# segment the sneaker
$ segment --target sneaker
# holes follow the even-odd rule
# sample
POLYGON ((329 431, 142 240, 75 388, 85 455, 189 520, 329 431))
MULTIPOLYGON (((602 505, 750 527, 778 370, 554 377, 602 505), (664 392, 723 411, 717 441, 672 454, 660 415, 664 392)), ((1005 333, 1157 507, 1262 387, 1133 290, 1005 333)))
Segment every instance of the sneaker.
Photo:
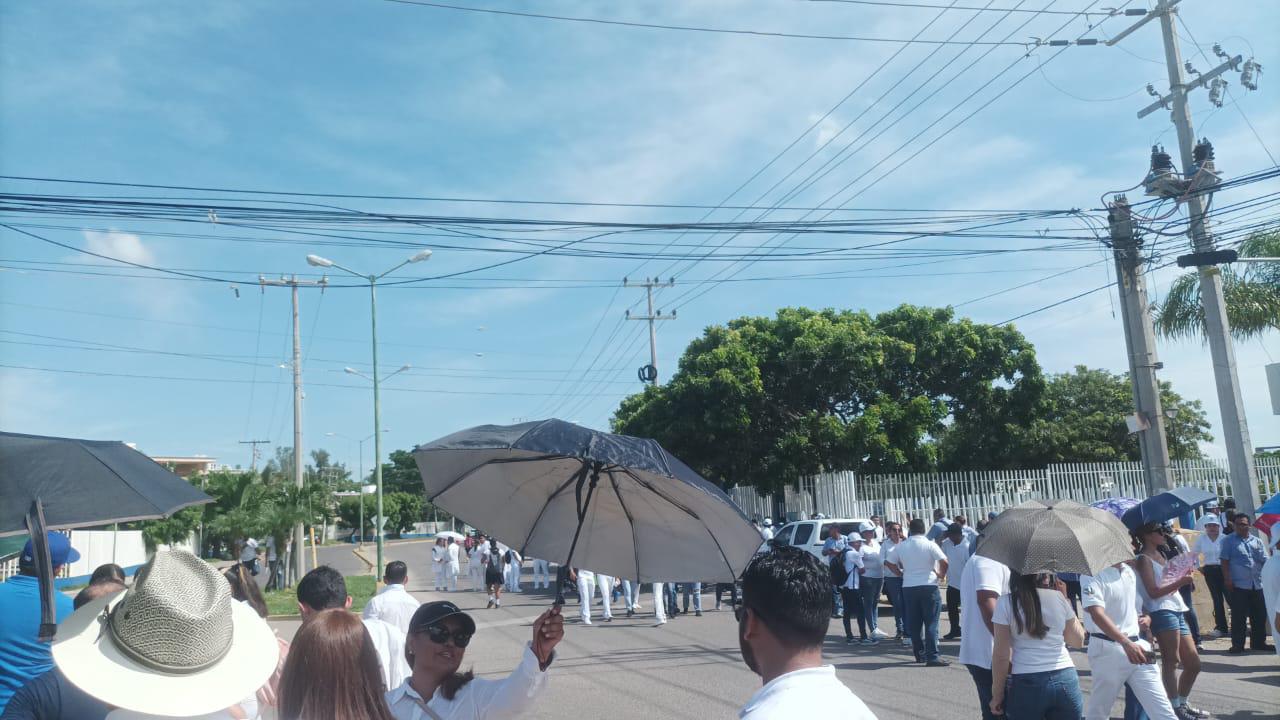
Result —
POLYGON ((949 661, 941 660, 933 660, 926 663, 926 667, 947 667, 951 664, 949 661))
POLYGON ((1251 652, 1271 653, 1275 651, 1275 647, 1272 645, 1264 643, 1263 645, 1254 647, 1251 648, 1251 652))
POLYGON ((1234 647, 1234 646, 1226 650, 1227 654, 1235 655, 1247 653, 1246 652, 1245 648, 1241 647, 1234 647))
POLYGON ((702 617, 702 611, 700 610, 696 610, 695 613, 695 617, 702 617))
POLYGON ((593 624, 590 619, 586 619, 582 621, 583 626, 584 625, 591 625, 593 624))
POLYGON ((657 620, 656 625, 661 626, 661 625, 665 625, 667 622, 666 618, 657 620))
POLYGON ((607 616, 609 617, 605 617, 604 620, 606 622, 612 622, 613 618, 612 616, 607 616))
POLYGON ((1203 644, 1201 643, 1197 643, 1196 642, 1195 647, 1198 653, 1205 653, 1206 651, 1203 644))
POLYGON ((501 602, 500 600, 496 600, 495 603, 495 607, 497 608, 501 608, 501 602))
POLYGON ((896 632, 892 639, 895 640, 899 640, 903 639, 904 635, 901 631, 897 631, 899 632, 896 632))
POLYGON ((494 607, 494 600, 490 599, 487 604, 486 609, 489 609, 494 607))
POLYGON ((1181 705, 1174 708, 1174 716, 1180 720, 1201 720, 1200 716, 1194 715, 1185 705, 1181 705))
POLYGON ((1212 714, 1208 712, 1190 705, 1184 701, 1182 708, 1184 710, 1191 715, 1198 718, 1208 718, 1212 714))
POLYGON ((904 637, 902 640, 902 647, 912 647, 912 641, 908 638, 904 637))
POLYGON ((872 634, 872 638, 879 640, 883 639, 887 639, 890 637, 888 634, 877 628, 872 634))
POLYGON ((865 638, 860 641, 860 645, 869 646, 874 646, 879 644, 879 641, 873 638, 865 638))
POLYGON ((633 617, 635 613, 634 610, 628 609, 626 612, 626 617, 628 618, 633 617))
POLYGON ((717 603, 714 607, 714 611, 719 612, 721 609, 721 604, 717 603))
POLYGON ((846 644, 855 644, 857 641, 854 637, 850 636, 845 639, 846 644))
POLYGON ((839 619, 842 618, 842 614, 838 612, 834 612, 831 614, 831 618, 835 619, 839 619))
POLYGON ((1212 639, 1216 639, 1221 637, 1227 634, 1217 629, 1211 629, 1206 632, 1202 633, 1204 638, 1212 639))

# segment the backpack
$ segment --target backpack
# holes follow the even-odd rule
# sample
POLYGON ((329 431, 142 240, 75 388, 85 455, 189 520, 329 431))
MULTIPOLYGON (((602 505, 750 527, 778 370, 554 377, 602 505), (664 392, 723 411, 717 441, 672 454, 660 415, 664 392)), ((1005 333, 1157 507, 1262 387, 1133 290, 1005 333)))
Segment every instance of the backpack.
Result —
POLYGON ((848 579, 849 575, 845 567, 844 556, 848 550, 844 550, 837 555, 831 557, 829 563, 830 572, 833 584, 838 587, 843 586, 848 579))

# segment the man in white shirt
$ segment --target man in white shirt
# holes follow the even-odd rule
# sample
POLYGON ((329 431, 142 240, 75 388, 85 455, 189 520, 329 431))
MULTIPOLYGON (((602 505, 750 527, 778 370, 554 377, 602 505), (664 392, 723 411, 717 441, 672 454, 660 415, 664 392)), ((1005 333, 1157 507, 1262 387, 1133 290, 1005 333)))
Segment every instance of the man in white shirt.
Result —
MULTIPOLYGON (((893 609, 895 626, 895 633, 894 640, 902 640, 905 646, 910 646, 910 639, 905 637, 905 607, 902 595, 902 578, 900 573, 884 565, 884 591, 888 598, 893 609)), ((887 558, 889 552, 903 540, 901 524, 891 521, 885 527, 885 538, 880 545, 880 554, 882 565, 887 558)))
MULTIPOLYGON (((848 546, 848 540, 841 532, 838 524, 832 523, 828 529, 828 537, 824 540, 822 553, 823 559, 829 565, 833 557, 842 557, 848 546)), ((832 583, 833 610, 832 617, 837 618, 843 616, 843 599, 835 582, 832 583)))
POLYGON ((842 720, 874 720, 875 716, 864 703, 836 678, 834 668, 823 663, 822 650, 831 611, 831 576, 826 565, 804 550, 793 547, 783 547, 759 554, 750 561, 742 575, 742 602, 735 610, 740 648, 746 665, 765 683, 739 712, 740 720, 772 720, 786 718, 836 717, 842 720))
POLYGON ((1137 591, 1137 576, 1127 563, 1119 563, 1093 576, 1082 575, 1080 579, 1085 628, 1091 636, 1087 648, 1093 685, 1085 707, 1087 720, 1106 720, 1120 692, 1127 684, 1148 716, 1154 720, 1173 720, 1177 718, 1163 686, 1157 666, 1149 662, 1152 649, 1149 643, 1139 640, 1139 613, 1140 601, 1137 591))
POLYGON ((239 562, 255 577, 258 573, 257 565, 258 547, 258 542, 253 538, 249 537, 244 540, 239 557, 239 562))
POLYGON ((472 548, 468 555, 468 572, 470 580, 470 589, 474 591, 484 589, 484 569, 483 556, 488 546, 487 540, 482 534, 478 534, 473 542, 472 548))
POLYGON ((444 585, 444 568, 447 561, 447 551, 444 543, 445 539, 441 537, 437 537, 432 548, 433 590, 440 591, 444 585))
POLYGON ((964 526, 954 521, 948 528, 947 533, 940 546, 947 561, 947 579, 946 602, 950 630, 942 639, 953 640, 962 637, 962 628, 960 620, 962 602, 961 577, 972 552, 972 541, 963 533, 964 526))
POLYGON ((995 720, 997 716, 991 712, 992 680, 991 659, 994 645, 992 619, 999 598, 1009 593, 1010 569, 995 560, 975 555, 968 560, 960 577, 959 585, 961 597, 961 641, 958 660, 967 667, 976 686, 984 720, 995 720))
POLYGON ((760 531, 761 536, 764 541, 771 540, 774 536, 773 524, 771 519, 766 517, 763 521, 760 531))
POLYGON ((264 590, 268 590, 279 589, 280 584, 279 579, 279 565, 275 538, 269 534, 265 540, 267 559, 269 574, 264 590))
MULTIPOLYGON (((349 609, 353 600, 347 592, 344 577, 331 567, 321 565, 307 573, 296 587, 299 611, 304 625, 321 611, 334 608, 349 609)), ((412 674, 405 657, 405 633, 381 619, 362 619, 379 659, 385 687, 392 688, 397 687, 412 674)))
POLYGON ((410 620, 421 603, 406 591, 407 577, 407 564, 401 561, 392 561, 386 565, 383 579, 386 586, 368 601, 362 613, 362 618, 381 620, 395 627, 403 634, 407 634, 410 620))
POLYGON ((908 538, 888 552, 885 565, 889 570, 902 575, 904 604, 906 611, 906 630, 911 639, 916 662, 925 662, 928 667, 945 667, 951 663, 940 658, 938 644, 938 629, 941 600, 937 578, 946 575, 948 566, 946 558, 939 546, 926 538, 924 520, 917 517, 910 522, 908 538))
POLYGON ((856 618, 859 626, 861 643, 867 644, 869 640, 860 592, 861 582, 861 574, 865 568, 862 554, 863 538, 855 534, 848 537, 848 547, 844 552, 843 560, 844 580, 838 587, 843 603, 842 618, 847 644, 853 644, 856 640, 851 629, 851 618, 856 618))
POLYGON ((457 591, 457 577, 460 571, 460 548, 455 538, 451 536, 447 539, 445 563, 443 565, 445 576, 445 584, 446 590, 452 592, 457 591))

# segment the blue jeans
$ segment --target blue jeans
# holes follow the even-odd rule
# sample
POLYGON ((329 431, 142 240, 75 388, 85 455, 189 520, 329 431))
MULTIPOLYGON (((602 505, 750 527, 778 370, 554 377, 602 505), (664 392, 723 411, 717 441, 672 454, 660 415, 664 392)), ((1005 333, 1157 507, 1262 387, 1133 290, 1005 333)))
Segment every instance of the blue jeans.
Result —
POLYGON ((904 624, 905 616, 902 592, 902 577, 886 575, 884 579, 884 589, 892 606, 895 625, 895 632, 900 635, 904 633, 904 624))
POLYGON ((695 612, 701 612, 702 608, 701 600, 702 582, 697 582, 689 583, 687 582, 683 584, 683 605, 682 612, 689 613, 690 598, 692 593, 693 605, 695 612))
POLYGON ((864 576, 860 578, 861 586, 860 590, 862 603, 862 610, 865 617, 869 633, 873 636, 878 627, 878 604, 881 593, 883 578, 869 578, 864 576))
POLYGON ((913 651, 917 661, 933 662, 939 659, 938 635, 941 600, 939 589, 937 585, 922 585, 924 586, 905 587, 903 591, 906 614, 906 630, 912 641, 913 651))
POLYGON ((663 584, 664 600, 664 605, 667 609, 667 614, 670 618, 675 615, 678 609, 677 600, 677 583, 673 582, 663 584))
POLYGON ((990 708, 990 702, 992 698, 992 691, 993 675, 991 669, 975 665, 966 665, 976 687, 981 708, 983 720, 996 720, 997 716, 993 714, 990 708))
POLYGON ((1076 669, 1073 667, 1035 673, 1017 674, 1010 676, 1004 707, 1008 720, 1078 720, 1083 716, 1084 706, 1076 669))
POLYGON ((842 597, 838 587, 833 584, 832 586, 833 604, 833 616, 843 616, 843 606, 842 597))
POLYGON ((854 638, 851 627, 851 619, 856 619, 862 640, 868 638, 865 618, 862 612, 862 604, 859 589, 841 588, 839 590, 844 602, 842 616, 846 639, 854 638))

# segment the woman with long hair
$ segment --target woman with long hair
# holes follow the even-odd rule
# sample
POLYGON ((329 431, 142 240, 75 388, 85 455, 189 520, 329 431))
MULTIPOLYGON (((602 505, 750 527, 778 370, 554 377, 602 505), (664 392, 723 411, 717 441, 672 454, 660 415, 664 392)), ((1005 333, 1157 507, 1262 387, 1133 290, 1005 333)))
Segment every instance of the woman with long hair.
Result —
POLYGON ((1066 597, 1066 585, 1050 573, 1025 575, 1014 572, 1010 576, 1010 594, 1000 597, 993 614, 994 644, 992 659, 992 696, 990 707, 994 715, 1006 715, 1011 720, 1078 720, 1083 714, 1083 699, 1076 670, 1066 646, 1083 647, 1085 634, 1066 597))
POLYGON ((450 601, 435 601, 420 606, 411 620, 405 646, 405 658, 412 670, 412 677, 387 694, 387 703, 396 720, 491 720, 520 717, 530 709, 545 684, 546 672, 554 658, 554 648, 564 636, 563 621, 558 604, 533 621, 532 642, 526 645, 519 664, 509 676, 500 680, 476 678, 473 670, 459 671, 467 648, 477 630, 474 620, 450 601))
POLYGON ((233 599, 248 604, 262 618, 267 619, 269 612, 265 600, 258 586, 243 564, 239 564, 229 567, 223 575, 231 586, 233 599))
POLYGON ((280 681, 279 692, 279 717, 283 720, 394 720, 385 700, 383 680, 378 654, 359 616, 340 608, 321 611, 302 627, 295 637, 280 681))
MULTIPOLYGON (((236 708, 232 708, 230 712, 233 718, 247 718, 256 716, 261 708, 278 706, 278 692, 280 680, 290 649, 290 643, 277 634, 278 656, 276 668, 266 684, 257 691, 254 698, 248 698, 236 708)), ((268 617, 269 611, 259 587, 243 564, 237 563, 226 570, 223 575, 231 587, 233 599, 248 605, 264 620, 268 617)))
POLYGON ((1200 659, 1185 616, 1188 607, 1179 592, 1180 588, 1193 582, 1190 573, 1170 582, 1163 577, 1169 551, 1165 546, 1171 541, 1159 523, 1148 523, 1132 533, 1135 548, 1138 552, 1134 567, 1139 579, 1138 588, 1144 611, 1150 616, 1150 629, 1159 649, 1162 681, 1176 713, 1181 717, 1203 717, 1205 713, 1187 704, 1187 698, 1200 671, 1200 659), (1178 670, 1180 664, 1183 672, 1179 675, 1178 670))

